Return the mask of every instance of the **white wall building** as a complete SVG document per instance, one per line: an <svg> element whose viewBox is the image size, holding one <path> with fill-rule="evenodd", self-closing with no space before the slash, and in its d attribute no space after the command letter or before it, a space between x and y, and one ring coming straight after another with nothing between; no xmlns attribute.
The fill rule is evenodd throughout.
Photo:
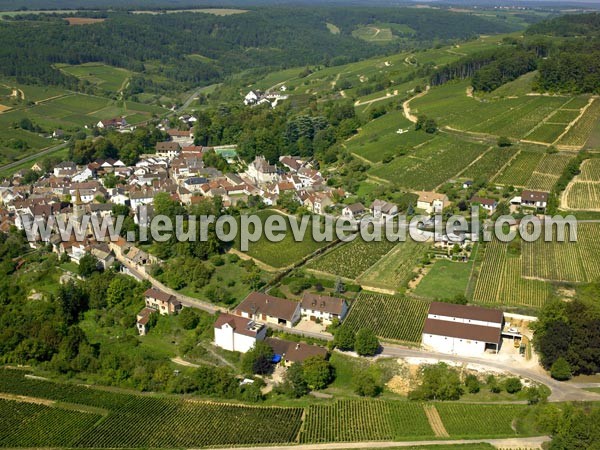
<svg viewBox="0 0 600 450"><path fill-rule="evenodd" d="M502 311L472 306L459 305L436 302L432 302L423 330L422 339L423 346L442 353L457 354L469 356L482 354L487 350L498 351L501 343L504 318Z"/></svg>
<svg viewBox="0 0 600 450"><path fill-rule="evenodd" d="M257 341L266 339L266 327L252 320L230 314L222 313L218 318L214 325L214 345L230 351L235 351L243 353L247 352L254 346Z"/></svg>

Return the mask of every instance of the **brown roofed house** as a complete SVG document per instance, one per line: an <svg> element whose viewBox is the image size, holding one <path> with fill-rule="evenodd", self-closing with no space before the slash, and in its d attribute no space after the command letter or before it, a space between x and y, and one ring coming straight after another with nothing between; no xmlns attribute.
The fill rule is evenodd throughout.
<svg viewBox="0 0 600 450"><path fill-rule="evenodd" d="M153 287L147 290L144 294L146 306L158 312L163 315L175 314L181 310L181 304L174 296Z"/></svg>
<svg viewBox="0 0 600 450"><path fill-rule="evenodd" d="M302 299L301 306L301 311L302 319L307 320L315 321L319 320L326 324L330 324L335 319L342 321L346 315L348 310L348 305L344 299L333 297L309 293L305 292Z"/></svg>
<svg viewBox="0 0 600 450"><path fill-rule="evenodd" d="M239 316L263 322L281 325L291 327L300 319L300 303L290 300L280 298L257 292L252 292L236 307L235 314Z"/></svg>
<svg viewBox="0 0 600 450"><path fill-rule="evenodd" d="M296 362L302 362L308 358L317 356L326 359L328 355L328 351L324 348L314 345L298 342L294 342L276 338L268 337L265 341L273 350L276 355L280 355L285 364L290 364Z"/></svg>

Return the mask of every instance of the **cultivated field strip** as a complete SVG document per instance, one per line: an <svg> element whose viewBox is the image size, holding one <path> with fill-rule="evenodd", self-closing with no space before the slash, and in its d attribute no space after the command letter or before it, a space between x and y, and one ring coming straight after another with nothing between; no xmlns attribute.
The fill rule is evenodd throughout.
<svg viewBox="0 0 600 450"><path fill-rule="evenodd" d="M416 242L408 239L406 242L399 243L387 254L359 277L358 281L364 286L365 285L383 289L399 290L402 286L408 282L414 273L415 267L420 263L430 247L426 244Z"/></svg>
<svg viewBox="0 0 600 450"><path fill-rule="evenodd" d="M584 223L579 223L577 227L577 242L557 242L555 237L554 242L545 242L541 239L530 243L523 243L523 276L561 282L591 282L600 280L600 243L598 243L598 232L600 232L600 224Z"/></svg>
<svg viewBox="0 0 600 450"><path fill-rule="evenodd" d="M600 210L600 159L596 158L592 158L584 161L581 166L581 173L577 175L567 187L563 195L563 207L574 210Z"/></svg>
<svg viewBox="0 0 600 450"><path fill-rule="evenodd" d="M436 407L448 433L455 438L463 436L471 436L475 434L482 436L508 436L517 434L513 428L513 422L519 415L522 411L524 407L517 405L472 405L456 403L441 403L436 404Z"/></svg>
<svg viewBox="0 0 600 450"><path fill-rule="evenodd" d="M558 144L570 147L581 147L585 145L594 127L598 126L598 121L600 118L600 101L597 99L592 99L592 102L587 109L581 118L571 127L569 131L562 136L558 142Z"/></svg>
<svg viewBox="0 0 600 450"><path fill-rule="evenodd" d="M8 438L0 430L0 434L5 440L0 442L2 446L17 447L21 441L28 447L130 448L188 448L213 446L288 444L296 442L302 423L304 408L262 407L156 397L116 393L76 385L26 378L23 371L0 369L0 391L79 404L83 407L103 407L108 411L101 421L97 415L72 411L61 412L58 408L25 403L23 408L39 408L46 423L40 426L51 436L47 441L35 426L38 420L22 420L22 426L33 427L24 429L30 441L12 431ZM4 417L2 406L6 401L0 399L0 419ZM72 434L65 430L61 423L74 428ZM48 432L47 423L56 423L56 427Z"/></svg>
<svg viewBox="0 0 600 450"><path fill-rule="evenodd" d="M101 419L100 415L37 404L0 399L0 447L71 447L79 436L91 428Z"/></svg>
<svg viewBox="0 0 600 450"><path fill-rule="evenodd" d="M363 291L353 303L350 312L344 322L345 326L357 331L362 328L368 323L377 336L386 339L417 343L421 341L421 336L424 323L429 307L429 302L407 297L371 293Z"/></svg>
<svg viewBox="0 0 600 450"><path fill-rule="evenodd" d="M383 401L377 400L343 400L328 404L310 405L307 410L304 428L300 437L300 443L347 442L359 441L402 440L431 438L435 436L430 426L422 405L418 403Z"/></svg>
<svg viewBox="0 0 600 450"><path fill-rule="evenodd" d="M551 191L554 185L573 156L565 153L556 153L552 154L545 154L538 163L531 176L525 185L529 189L539 190L547 192Z"/></svg>
<svg viewBox="0 0 600 450"><path fill-rule="evenodd" d="M507 256L508 245L496 240L485 244L483 260L480 267L473 295L473 302L487 304L496 304L510 306L518 306L541 307L548 300L550 293L549 287L544 281L523 278L522 269L522 260L520 256Z"/></svg>

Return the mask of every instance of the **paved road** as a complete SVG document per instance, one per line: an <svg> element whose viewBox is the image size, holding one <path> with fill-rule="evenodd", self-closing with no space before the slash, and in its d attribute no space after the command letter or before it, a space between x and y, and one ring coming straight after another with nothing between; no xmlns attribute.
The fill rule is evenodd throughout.
<svg viewBox="0 0 600 450"><path fill-rule="evenodd" d="M514 364L482 358L453 355L449 355L417 349L405 348L399 346L384 344L382 354L401 358L411 357L422 358L434 358L441 359L463 363L471 363L502 370L544 384L550 388L552 393L548 401L558 402L565 401L600 401L600 395L595 393L584 391L575 385L554 380L547 374L541 370L537 370L525 367L520 367Z"/></svg>
<svg viewBox="0 0 600 450"><path fill-rule="evenodd" d="M488 443L498 448L541 448L542 444L551 440L546 436L540 436L538 437L498 439L458 440L407 441L403 442L389 441L376 441L344 443L333 443L311 444L273 446L255 447L236 447L236 450L255 450L259 449L268 450L331 450L354 449L389 448L421 446L447 445L452 444L467 444Z"/></svg>
<svg viewBox="0 0 600 450"><path fill-rule="evenodd" d="M64 148L69 144L64 143L59 145L52 147L47 148L41 151L34 154L28 156L17 161L1 166L0 165L0 170L4 170L19 166L21 164L26 162L35 160L40 157Z"/></svg>

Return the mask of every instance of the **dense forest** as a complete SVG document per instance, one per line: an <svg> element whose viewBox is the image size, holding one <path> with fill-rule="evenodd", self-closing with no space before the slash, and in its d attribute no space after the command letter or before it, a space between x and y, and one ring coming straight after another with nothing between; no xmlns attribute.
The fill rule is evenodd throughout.
<svg viewBox="0 0 600 450"><path fill-rule="evenodd" d="M80 88L80 81L54 68L55 63L81 64L88 62L101 62L147 75L144 79L135 81L138 86L163 84L172 88L186 88L222 81L223 77L250 68L282 68L314 64L337 65L396 50L402 43L376 45L352 37L351 32L357 25L380 20L409 25L415 31L411 38L411 46L453 39L462 39L482 33L489 34L510 31L514 27L475 16L436 10L428 11L406 8L387 9L341 8L299 8L271 7L228 16L194 13L183 13L158 15L109 12L104 22L83 26L70 26L60 16L24 14L0 23L0 39L3 44L0 53L0 74L17 78L18 82L60 85L72 89ZM338 34L329 32L327 22L335 23L342 31Z"/></svg>
<svg viewBox="0 0 600 450"><path fill-rule="evenodd" d="M587 14L563 16L533 25L528 28L523 39L506 39L513 47L494 49L466 56L455 62L438 69L431 77L430 81L433 86L442 84L455 79L472 78L472 84L475 90L488 92L527 73L537 69L539 73L534 85L536 90L547 92L600 93L600 13Z"/></svg>

